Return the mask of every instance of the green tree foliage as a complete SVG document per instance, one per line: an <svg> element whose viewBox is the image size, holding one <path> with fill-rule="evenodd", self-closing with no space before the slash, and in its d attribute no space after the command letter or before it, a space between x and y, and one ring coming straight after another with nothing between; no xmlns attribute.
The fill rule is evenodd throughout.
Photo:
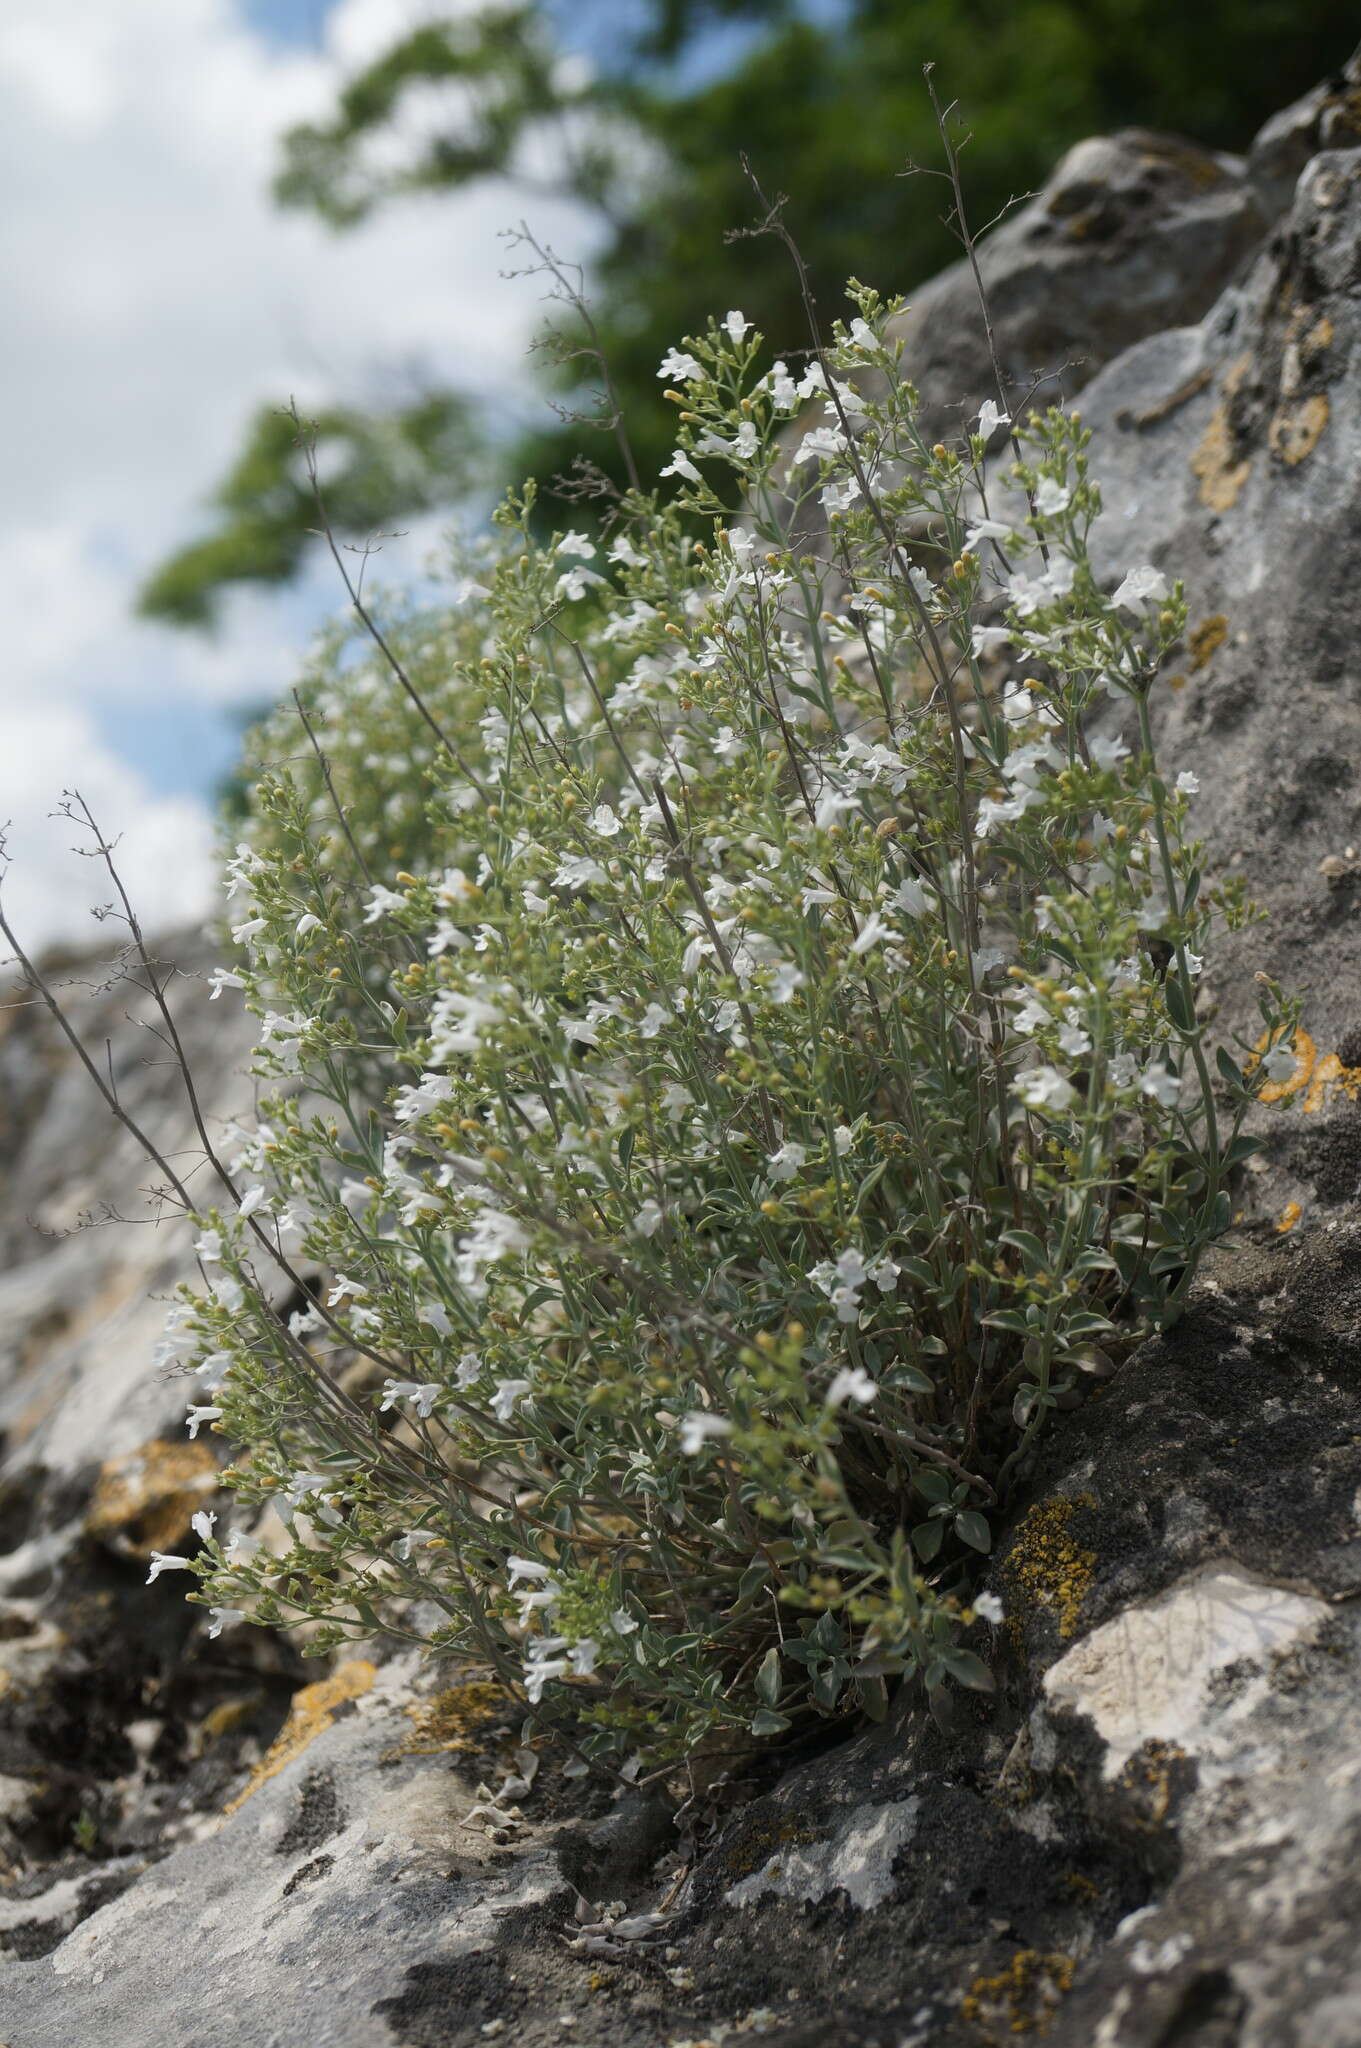
<svg viewBox="0 0 1361 2048"><path fill-rule="evenodd" d="M229 585L285 583L297 573L317 523L317 507L293 419L286 410L266 405L254 414L241 455L209 501L219 521L207 538L194 542L162 564L143 587L138 604L142 614L182 626L209 625L217 601ZM383 412L333 405L315 416L319 457L326 479L326 505L338 531L369 534L394 520L447 503L468 487L476 472L480 444L466 401L455 393L434 390L397 411Z"/></svg>
<svg viewBox="0 0 1361 2048"><path fill-rule="evenodd" d="M1264 117L1342 62L1354 32L1332 0L1074 0L853 0L814 13L790 0L637 0L628 34L614 0L572 9L570 45L588 51L594 69L570 60L545 5L500 6L411 33L343 88L332 119L296 128L285 139L276 197L344 230L399 196L452 190L492 176L582 201L602 222L592 308L641 467L652 468L669 445L675 414L662 402L655 368L663 352L711 304L739 305L778 341L803 333L791 276L772 244L724 239L756 210L741 158L746 155L767 189L785 194L816 290L831 304L847 271L879 281L925 278L954 253L936 186L901 174L911 162L934 162L937 138L920 70L933 60L945 90L960 98L971 137L964 160L975 220L983 222L1044 176L1062 150L1084 134L1135 124L1179 132L1211 145L1242 148ZM155 615L199 624L227 581L286 578L296 570L313 512L298 488L292 437L257 421L246 455L213 500L217 530L154 576L142 603ZM465 482L466 413L446 396L450 413L430 432L404 414L389 439L377 418L336 414L324 428L352 450L328 494L335 523L361 527L455 499ZM508 469L554 477L583 455L619 481L621 459L580 358L567 353L550 372L559 416L514 449ZM452 461L448 420L459 422ZM716 51L738 50L718 69Z"/></svg>

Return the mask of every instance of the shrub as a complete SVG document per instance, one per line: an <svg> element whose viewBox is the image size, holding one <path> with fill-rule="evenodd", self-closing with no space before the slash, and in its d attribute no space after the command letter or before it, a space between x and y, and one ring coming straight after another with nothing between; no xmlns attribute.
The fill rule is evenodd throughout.
<svg viewBox="0 0 1361 2048"><path fill-rule="evenodd" d="M1215 921L1247 914L1233 894L1207 889L1183 823L1194 778L1159 773L1147 699L1186 618L1180 587L1136 564L1109 595L1094 580L1086 540L1100 501L1079 419L1056 410L1016 428L990 404L958 444L925 446L877 295L853 285L854 317L799 370L762 364L759 338L737 312L666 357L679 412L673 496L623 498L607 542L532 536L533 489L509 500L452 607L393 629L393 678L335 645L304 689L311 750L290 712L266 730L249 837L231 864L241 982L262 1023L258 1068L277 1088L225 1171L234 1200L199 1219L207 1289L181 1303L167 1344L204 1385L193 1414L243 1447L230 1479L245 1501L282 1504L285 1542L208 1541L190 1565L215 1622L312 1620L315 1651L383 1625L486 1667L528 1704L570 1721L582 1753L649 1769L857 1708L880 1715L894 1680L987 1687L973 1601L994 1528L1048 1417L1180 1306L1203 1247L1225 1227L1245 1108L1285 1060L1293 1013L1266 984L1258 1055L1221 1061L1215 1101L1196 984ZM327 1276L287 1301L279 1273ZM1014 461L983 457L1005 427Z"/></svg>

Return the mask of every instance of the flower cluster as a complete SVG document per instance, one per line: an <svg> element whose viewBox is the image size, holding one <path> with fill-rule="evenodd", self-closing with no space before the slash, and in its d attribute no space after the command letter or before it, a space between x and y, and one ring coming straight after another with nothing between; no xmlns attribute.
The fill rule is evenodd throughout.
<svg viewBox="0 0 1361 2048"><path fill-rule="evenodd" d="M1213 1083L1196 983L1219 914L1183 827L1193 784L1167 782L1154 761L1147 702L1186 617L1178 587L1144 564L1103 592L1086 551L1099 500L1079 423L1057 410L1017 427L993 404L955 445L925 444L878 298L854 286L855 317L798 370L762 364L760 338L736 311L661 364L679 402L674 494L621 499L600 534L548 535L532 488L508 503L446 610L394 619L385 636L398 676L337 639L305 682L306 733L283 711L263 730L247 835L228 871L239 960L213 990L241 988L260 1019L261 1118L233 1136L233 1207L201 1218L204 1288L179 1307L166 1346L201 1381L195 1415L243 1447L233 1484L283 1518L278 1542L204 1539L193 1568L218 1622L312 1620L317 1649L383 1625L484 1665L531 1706L570 1719L583 1752L654 1765L856 1707L881 1714L892 1682L989 1684L970 1632L998 1606L975 1591L999 1510L1050 1414L1181 1301L1201 1248L1225 1226L1241 1119L1291 1026L1273 990L1264 994L1266 1064L1224 1052Z"/></svg>

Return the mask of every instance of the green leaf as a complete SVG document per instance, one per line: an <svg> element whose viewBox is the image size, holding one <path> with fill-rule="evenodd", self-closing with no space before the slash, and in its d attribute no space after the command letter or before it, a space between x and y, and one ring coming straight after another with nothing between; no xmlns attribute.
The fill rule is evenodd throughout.
<svg viewBox="0 0 1361 2048"><path fill-rule="evenodd" d="M948 1500L950 1492L949 1482L940 1471L930 1466L924 1466L914 1474L913 1485L922 1498L934 1505Z"/></svg>
<svg viewBox="0 0 1361 2048"><path fill-rule="evenodd" d="M755 1680L755 1689L758 1696L767 1707L773 1707L779 1699L783 1683L780 1656L777 1648L772 1646L767 1652L758 1669Z"/></svg>
<svg viewBox="0 0 1361 2048"><path fill-rule="evenodd" d="M790 1717L763 1707L752 1718L749 1724L749 1732L757 1738L772 1736L785 1732L791 1725Z"/></svg>
<svg viewBox="0 0 1361 2048"><path fill-rule="evenodd" d="M982 1514L974 1510L965 1510L955 1517L955 1528L960 1537L974 1549L985 1554L991 1550L991 1535L988 1523Z"/></svg>
<svg viewBox="0 0 1361 2048"><path fill-rule="evenodd" d="M635 1142L635 1132L630 1125L622 1131L618 1143L618 1155L621 1167L627 1172L633 1153Z"/></svg>
<svg viewBox="0 0 1361 2048"><path fill-rule="evenodd" d="M871 1675L857 1675L855 1680L857 1693L862 1710L871 1721L878 1723L886 1718L888 1706L887 1687L882 1677Z"/></svg>
<svg viewBox="0 0 1361 2048"><path fill-rule="evenodd" d="M970 1651L950 1648L940 1651L940 1660L949 1674L961 1685L973 1690L988 1692L995 1690L995 1679L989 1667L976 1655Z"/></svg>
<svg viewBox="0 0 1361 2048"><path fill-rule="evenodd" d="M939 1552L944 1532L944 1527L942 1521L926 1521L915 1526L912 1531L912 1542L923 1562L931 1562Z"/></svg>
<svg viewBox="0 0 1361 2048"><path fill-rule="evenodd" d="M1189 1033L1195 1029L1194 1014L1179 976L1170 972L1164 985L1164 997L1169 1017L1180 1032Z"/></svg>
<svg viewBox="0 0 1361 2048"><path fill-rule="evenodd" d="M1028 1272L1048 1265L1048 1255L1045 1247L1034 1233L1023 1229L1014 1228L1000 1232L1000 1241L1021 1251Z"/></svg>
<svg viewBox="0 0 1361 2048"><path fill-rule="evenodd" d="M1244 1074L1225 1047L1216 1048L1216 1064L1222 1079L1232 1088L1241 1092L1244 1084Z"/></svg>

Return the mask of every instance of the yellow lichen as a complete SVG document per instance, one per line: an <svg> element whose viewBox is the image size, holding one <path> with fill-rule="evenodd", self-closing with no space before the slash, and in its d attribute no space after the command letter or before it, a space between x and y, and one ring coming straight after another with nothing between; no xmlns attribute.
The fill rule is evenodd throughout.
<svg viewBox="0 0 1361 2048"><path fill-rule="evenodd" d="M340 1665L328 1678L302 1688L294 1695L288 1720L261 1762L254 1768L244 1789L224 1807L224 1816L234 1813L261 1787L307 1749L314 1739L334 1722L334 1710L369 1691L378 1675L375 1665L363 1660L354 1660Z"/></svg>
<svg viewBox="0 0 1361 2048"><path fill-rule="evenodd" d="M1056 1497L1033 1506L1022 1519L1005 1570L1012 1592L1013 1626L1022 1630L1026 1616L1039 1606L1057 1613L1060 1637L1069 1638L1076 1629L1084 1599L1089 1591L1096 1562L1096 1552L1079 1548L1070 1535L1071 1518L1078 1509L1096 1507L1091 1494L1075 1497Z"/></svg>
<svg viewBox="0 0 1361 2048"><path fill-rule="evenodd" d="M1328 423L1330 412L1329 401L1325 393L1316 393L1301 399L1288 402L1278 408L1268 427L1267 438L1272 453L1288 466L1297 466L1312 453Z"/></svg>
<svg viewBox="0 0 1361 2048"><path fill-rule="evenodd" d="M136 1451L106 1463L99 1473L86 1517L87 1533L137 1557L149 1557L153 1551L172 1551L188 1534L191 1518L219 1483L218 1467L210 1446L202 1442L154 1439Z"/></svg>
<svg viewBox="0 0 1361 2048"><path fill-rule="evenodd" d="M1293 1200L1285 1206L1275 1226L1279 1234L1287 1234L1295 1228L1301 1219L1302 1212L1301 1205Z"/></svg>
<svg viewBox="0 0 1361 2048"><path fill-rule="evenodd" d="M1226 616L1222 613L1205 617L1189 636L1188 641L1191 654L1190 666L1193 672L1204 668L1227 637L1228 625Z"/></svg>
<svg viewBox="0 0 1361 2048"><path fill-rule="evenodd" d="M1237 459L1237 448L1229 417L1229 403L1251 368L1251 358L1245 354L1230 365L1221 382L1221 398L1190 460L1191 469L1200 479L1200 500L1208 509L1225 512L1235 504L1250 472L1250 458Z"/></svg>
<svg viewBox="0 0 1361 2048"><path fill-rule="evenodd" d="M474 1736L493 1715L512 1712L515 1703L500 1685L486 1681L467 1681L448 1688L426 1700L415 1702L404 1709L413 1726L388 1755L392 1757L471 1752L482 1746Z"/></svg>
<svg viewBox="0 0 1361 2048"><path fill-rule="evenodd" d="M1016 1951L1007 1967L997 1975L977 1977L961 2002L961 2017L979 2030L980 2041L989 2044L1000 2043L1004 2035L1047 2032L1063 1998L1071 1988L1075 1972L1074 1962L1068 1955L1027 1949Z"/></svg>

